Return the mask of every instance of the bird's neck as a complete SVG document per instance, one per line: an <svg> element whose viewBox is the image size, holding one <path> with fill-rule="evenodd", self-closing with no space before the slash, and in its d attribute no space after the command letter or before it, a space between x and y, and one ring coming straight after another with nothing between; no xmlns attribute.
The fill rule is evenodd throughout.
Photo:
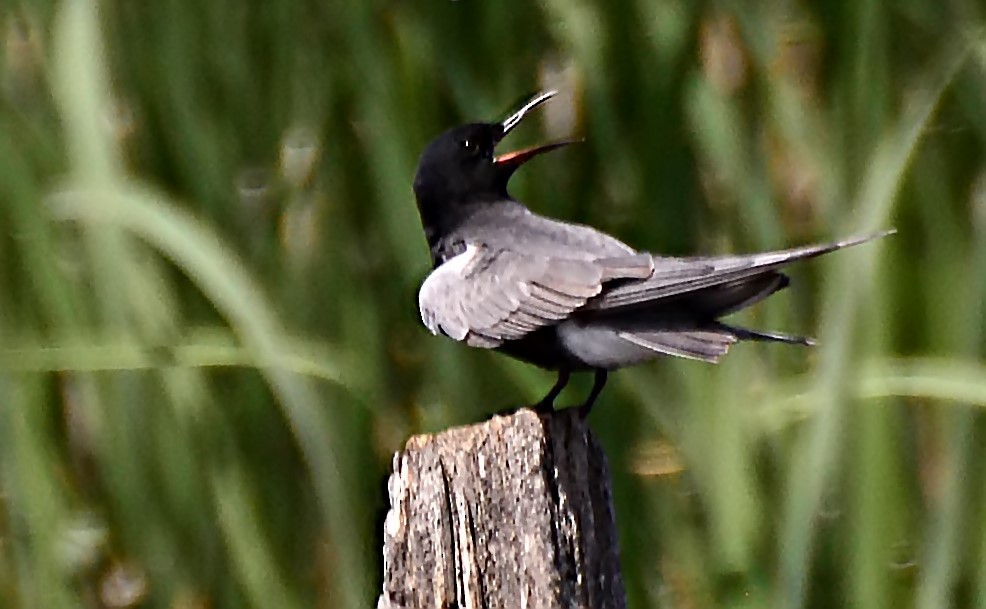
<svg viewBox="0 0 986 609"><path fill-rule="evenodd" d="M457 231L467 220L483 210L498 205L498 201L491 197L471 197L467 199L454 199L442 198L435 200L419 197L417 202L421 223L430 247L434 246L436 242Z"/></svg>

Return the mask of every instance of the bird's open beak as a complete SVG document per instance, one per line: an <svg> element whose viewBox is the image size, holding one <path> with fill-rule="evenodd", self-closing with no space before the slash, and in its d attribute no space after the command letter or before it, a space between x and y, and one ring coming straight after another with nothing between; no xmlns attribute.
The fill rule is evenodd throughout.
<svg viewBox="0 0 986 609"><path fill-rule="evenodd" d="M576 139L565 139L502 154L494 157L494 163L499 167L512 171L535 156L582 140ZM511 131L534 109L557 94L557 91L552 90L537 95L501 123L502 129L501 140Z"/></svg>

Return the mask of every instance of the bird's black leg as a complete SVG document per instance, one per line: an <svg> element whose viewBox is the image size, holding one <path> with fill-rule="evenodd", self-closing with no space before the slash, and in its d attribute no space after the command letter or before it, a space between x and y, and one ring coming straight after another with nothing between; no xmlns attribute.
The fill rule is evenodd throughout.
<svg viewBox="0 0 986 609"><path fill-rule="evenodd" d="M608 374L607 370L603 369L596 369L595 372L593 385L589 395L586 400L579 408L581 417L584 419L588 417L596 400L607 382Z"/></svg>
<svg viewBox="0 0 986 609"><path fill-rule="evenodd" d="M559 370L558 378L555 384L544 398L533 407L537 412L544 413L552 412L554 408L554 401L565 387L569 381L570 372L564 368Z"/></svg>

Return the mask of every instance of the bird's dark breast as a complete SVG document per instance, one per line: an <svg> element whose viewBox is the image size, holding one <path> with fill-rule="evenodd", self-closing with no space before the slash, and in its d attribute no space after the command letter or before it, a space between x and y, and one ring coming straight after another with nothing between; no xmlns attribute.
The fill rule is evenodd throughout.
<svg viewBox="0 0 986 609"><path fill-rule="evenodd" d="M592 368L569 353L563 346L559 340L555 326L547 326L534 331L519 339L505 342L496 351L536 366L550 370L558 370L563 368L571 371L588 370Z"/></svg>

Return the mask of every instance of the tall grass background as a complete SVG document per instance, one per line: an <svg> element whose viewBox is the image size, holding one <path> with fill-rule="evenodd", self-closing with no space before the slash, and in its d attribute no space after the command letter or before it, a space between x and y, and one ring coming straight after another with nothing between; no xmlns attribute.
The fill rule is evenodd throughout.
<svg viewBox="0 0 986 609"><path fill-rule="evenodd" d="M576 134L586 143L539 159L515 177L512 193L537 211L598 226L643 249L674 254L754 251L896 228L897 235L794 268L792 288L738 317L743 324L818 336L819 348L740 344L719 366L667 360L616 374L590 421L611 459L626 585L631 607L986 607L986 363L986 8L973 0L738 2L544 0L526 3L446 2L9 0L0 5L0 487L0 600L10 607L367 607L379 591L383 482L392 455L409 435L466 423L538 399L554 380L548 373L428 335L417 320L415 293L430 264L410 188L417 155L429 138L459 121L500 119L527 92L554 87L562 92L508 142L509 146ZM561 401L576 403L589 387L583 378Z"/></svg>

